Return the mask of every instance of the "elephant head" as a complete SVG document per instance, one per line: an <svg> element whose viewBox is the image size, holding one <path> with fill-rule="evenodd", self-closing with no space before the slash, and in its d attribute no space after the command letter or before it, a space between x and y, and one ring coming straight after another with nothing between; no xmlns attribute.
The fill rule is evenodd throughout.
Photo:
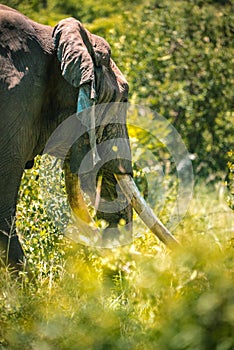
<svg viewBox="0 0 234 350"><path fill-rule="evenodd" d="M144 201L136 187L132 178L131 156L128 133L126 126L126 115L128 92L128 84L124 77L111 58L111 50L109 44L102 38L88 32L81 23L73 18L68 18L60 22L55 28L53 33L63 76L71 84L79 87L77 111L79 120L88 127L88 133L83 132L82 137L75 141L71 148L69 155L69 165L65 165L67 187L71 205L74 211L84 218L87 223L93 222L86 209L81 195L77 196L77 191L72 190L81 187L93 197L93 203L97 205L97 217L107 220L109 229L118 226L119 222L123 219L128 229L131 230L132 216L132 206L136 210L148 227L163 241L167 244L175 242L175 240ZM107 200L110 204L108 213L104 208ZM79 179L71 176L70 172L79 174ZM97 203L97 194L103 201ZM101 184L99 188L97 179L101 179ZM81 162L85 163L80 171ZM124 193L124 199L118 192ZM100 190L99 195L96 190ZM81 128L80 124L77 128Z"/></svg>
<svg viewBox="0 0 234 350"><path fill-rule="evenodd" d="M115 174L121 173L132 174L130 149L126 124L126 113L123 104L127 102L128 90L128 84L124 77L110 57L111 51L109 44L102 38L87 31L79 21L73 18L69 18L59 22L53 32L54 41L58 59L61 63L61 70L62 74L69 84L79 88L77 103L77 126L75 136L76 140L72 145L67 157L70 167L65 166L66 172L78 173L81 166L81 162L85 163L86 173L79 174L82 188L92 196L95 190L97 180L102 179L100 194L101 198L110 202L116 199L117 195ZM126 204L122 209L109 212L104 212L100 201L97 206L97 218L105 219L109 227L116 227L122 219L131 227L132 209L130 204L125 200ZM112 150L117 139L123 139L121 147L129 156L124 158ZM78 138L79 131L84 128L82 135ZM66 178L76 180L68 174ZM121 102L117 107L113 104L117 102ZM71 187L67 180L67 189Z"/></svg>

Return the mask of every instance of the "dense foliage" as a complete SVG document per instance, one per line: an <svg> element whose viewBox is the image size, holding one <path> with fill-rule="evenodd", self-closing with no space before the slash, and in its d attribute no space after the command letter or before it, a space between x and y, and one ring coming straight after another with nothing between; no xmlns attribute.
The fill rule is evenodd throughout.
<svg viewBox="0 0 234 350"><path fill-rule="evenodd" d="M44 175L36 169L29 170L22 183L22 188L18 211L18 229L24 236L24 246L32 271L32 281L23 272L19 281L5 269L1 268L0 281L0 349L48 350L100 350L104 349L139 350L232 350L234 345L233 332L234 323L233 266L233 239L231 211L215 193L211 194L201 187L195 194L189 214L176 230L177 238L183 243L183 247L171 252L156 240L154 236L136 222L134 229L138 236L132 244L114 249L99 249L76 244L60 235L57 225L61 222L52 221L44 205L45 201L35 185L39 175ZM53 211L58 220L63 210L63 197L60 204ZM62 192L58 187L56 172L51 178L57 191Z"/></svg>

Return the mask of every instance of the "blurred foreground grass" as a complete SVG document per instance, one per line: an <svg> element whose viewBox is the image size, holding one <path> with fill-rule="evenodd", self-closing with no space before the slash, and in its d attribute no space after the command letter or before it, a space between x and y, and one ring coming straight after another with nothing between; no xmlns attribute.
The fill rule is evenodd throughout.
<svg viewBox="0 0 234 350"><path fill-rule="evenodd" d="M48 194L41 195L35 187L29 188L38 178L38 168L27 171L27 183L23 180L20 201L18 208L18 229L24 237L24 246L34 277L31 283L23 273L20 283L7 269L2 268L0 278L0 349L26 349L40 350L65 349L69 350L96 349L134 349L165 350L169 349L218 350L231 350L234 346L233 334L234 324L233 259L233 214L224 201L216 191L197 186L188 214L174 232L179 240L183 243L183 247L172 252L159 243L153 235L141 226L134 227L139 236L132 244L115 249L99 249L76 244L61 235L61 221L63 217L58 216L55 222L50 221L41 204ZM61 202L56 204L60 207L66 206L62 195ZM56 182L53 186L62 186Z"/></svg>

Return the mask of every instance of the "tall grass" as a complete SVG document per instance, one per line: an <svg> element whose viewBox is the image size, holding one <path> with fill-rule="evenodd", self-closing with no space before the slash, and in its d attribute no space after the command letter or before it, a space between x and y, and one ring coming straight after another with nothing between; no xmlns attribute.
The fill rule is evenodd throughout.
<svg viewBox="0 0 234 350"><path fill-rule="evenodd" d="M99 249L76 244L61 236L61 227L50 219L42 205L43 199L36 187L29 188L38 178L38 168L26 172L26 177L23 181L18 211L18 230L22 234L24 247L33 276L31 281L23 272L19 281L7 268L1 268L0 283L0 349L50 350L127 349L165 350L169 349L218 350L231 350L234 346L233 334L234 324L233 258L233 215L223 199L213 190L197 186L188 214L173 233L184 244L175 251L170 251L165 247L145 228L136 226L137 237L132 244L114 249Z"/></svg>

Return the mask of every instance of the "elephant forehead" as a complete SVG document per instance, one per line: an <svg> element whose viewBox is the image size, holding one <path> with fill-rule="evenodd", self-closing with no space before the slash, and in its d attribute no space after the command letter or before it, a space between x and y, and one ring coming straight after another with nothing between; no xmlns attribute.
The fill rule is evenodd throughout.
<svg viewBox="0 0 234 350"><path fill-rule="evenodd" d="M117 102L123 102L127 100L128 94L128 84L125 78L112 59L110 61L110 65L108 68L104 66L100 68L95 68L96 83L97 101L98 103Z"/></svg>
<svg viewBox="0 0 234 350"><path fill-rule="evenodd" d="M91 41L93 48L94 46L95 51L102 52L104 54L111 55L111 48L108 42L103 38L94 34L93 34L89 37L91 37Z"/></svg>

